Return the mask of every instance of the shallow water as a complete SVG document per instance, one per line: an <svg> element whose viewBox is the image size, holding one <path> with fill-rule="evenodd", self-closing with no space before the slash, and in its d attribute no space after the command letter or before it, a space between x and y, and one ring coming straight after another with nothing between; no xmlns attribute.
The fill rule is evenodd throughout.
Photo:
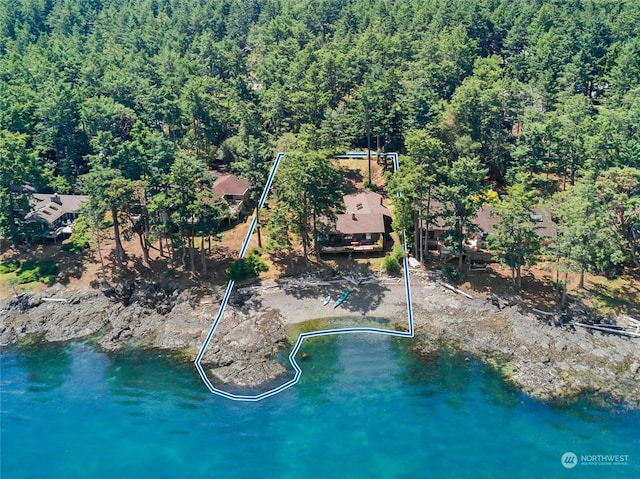
<svg viewBox="0 0 640 479"><path fill-rule="evenodd" d="M585 402L568 407L555 407L532 400L506 386L497 375L477 362L445 353L426 361L410 353L410 341L375 335L355 334L308 339L302 349L312 357L300 362L304 372L298 385L278 395L257 403L238 403L209 394L192 365L178 365L164 354L131 352L108 356L81 344L2 352L1 475L2 479L25 478L275 478L558 477L640 477L640 413L597 409ZM629 455L627 465L584 465L565 470L559 458L568 450L580 455L607 454Z"/></svg>

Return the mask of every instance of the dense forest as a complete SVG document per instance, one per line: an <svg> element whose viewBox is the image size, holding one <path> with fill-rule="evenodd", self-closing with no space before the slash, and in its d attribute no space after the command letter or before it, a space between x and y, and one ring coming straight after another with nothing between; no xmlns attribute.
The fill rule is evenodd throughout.
<svg viewBox="0 0 640 479"><path fill-rule="evenodd" d="M238 175L250 177L257 193L275 152L284 148L327 153L370 147L403 153L403 166L388 186L404 193L396 209L396 224L413 231L419 220L430 222L429 201L437 199L452 227L451 247L461 249L475 211L485 201L494 201L500 226L493 245L502 260L517 271L541 251L523 217L540 201L555 203L562 237L549 252L576 270L607 271L638 264L640 219L640 3L636 0L63 0L0 0L0 230L15 242L24 238L19 205L28 199L15 186L28 184L41 191L90 193L93 211L111 212L115 225L139 234L144 246L168 233L168 246L183 251L198 234L203 238L218 227L221 206L209 199L210 166L223 161ZM142 208L153 228L129 220L141 216L132 207ZM412 239L420 253L422 233L416 228ZM153 230L158 238L146 238Z"/></svg>

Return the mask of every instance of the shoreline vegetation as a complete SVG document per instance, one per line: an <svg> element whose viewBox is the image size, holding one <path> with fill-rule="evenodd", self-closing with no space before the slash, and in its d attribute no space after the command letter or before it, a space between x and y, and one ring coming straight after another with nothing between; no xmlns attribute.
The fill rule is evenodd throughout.
<svg viewBox="0 0 640 479"><path fill-rule="evenodd" d="M517 297L499 298L494 294L473 294L473 300L444 287L440 273L411 270L415 332L412 347L417 354L427 357L437 354L444 348L475 357L499 371L507 382L534 398L545 401L570 403L587 393L603 405L640 408L640 340L572 326L576 322L588 322L587 312L579 308L568 309L566 316L554 317L537 314L522 304ZM404 283L398 278L385 276L361 278L355 275L330 278L310 275L263 281L235 289L202 361L214 382L252 389L286 375L286 368L274 358L286 348L293 332L309 329L336 318L347 318L355 326L375 321L388 323L383 327L405 329L407 315ZM113 288L73 291L57 285L44 292L22 294L0 304L0 345L35 346L43 342L88 341L104 351L115 351L130 347L173 350L182 359L192 361L202 345L218 311L223 290L179 289L173 283L147 283L133 281ZM333 296L350 286L352 293L339 309L323 305L326 294Z"/></svg>

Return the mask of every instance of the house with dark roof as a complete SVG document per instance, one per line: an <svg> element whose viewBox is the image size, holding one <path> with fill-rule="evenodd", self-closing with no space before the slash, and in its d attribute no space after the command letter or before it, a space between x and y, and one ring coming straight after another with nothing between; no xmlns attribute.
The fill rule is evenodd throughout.
<svg viewBox="0 0 640 479"><path fill-rule="evenodd" d="M31 196L30 202L32 207L31 212L26 215L26 220L36 225L40 225L42 239L51 239L56 240L62 235L68 235L72 233L71 227L73 223L79 215L82 203L88 200L88 196L82 195L74 195L42 194L36 193Z"/></svg>
<svg viewBox="0 0 640 479"><path fill-rule="evenodd" d="M552 241L556 239L558 227L554 220L553 212L552 208L535 207L529 216L529 220L534 228L537 235L544 241ZM490 206L483 206L478 211L472 222L478 227L479 231L488 235L495 233L494 225L499 221L499 218L493 215L493 208Z"/></svg>
<svg viewBox="0 0 640 479"><path fill-rule="evenodd" d="M382 195L368 190L361 190L357 192L343 197L345 208L345 213L336 214L334 220L325 219L321 220L323 232L323 236L320 251L324 253L360 252L383 251L385 234L390 230L391 216L386 206Z"/></svg>
<svg viewBox="0 0 640 479"><path fill-rule="evenodd" d="M450 227L446 224L442 215L442 205L437 201L432 201L431 206L431 211L432 219L429 224L427 243L428 250L436 250L442 253L448 251L447 245L445 243L445 236L450 232ZM486 247L485 237L495 233L494 225L500 220L493 213L493 206L487 205L481 207L471 221L475 225L478 234L474 235L476 238L469 238L467 243L473 249L480 249ZM537 207L532 210L529 219L537 234L543 242L547 242L554 241L557 237L557 226L554 220L552 208ZM425 228L423 222L423 233Z"/></svg>
<svg viewBox="0 0 640 479"><path fill-rule="evenodd" d="M225 174L217 177L212 187L213 192L216 197L222 198L227 202L228 206L227 219L236 218L241 214L245 213L249 199L249 181L243 178L239 178L232 174Z"/></svg>

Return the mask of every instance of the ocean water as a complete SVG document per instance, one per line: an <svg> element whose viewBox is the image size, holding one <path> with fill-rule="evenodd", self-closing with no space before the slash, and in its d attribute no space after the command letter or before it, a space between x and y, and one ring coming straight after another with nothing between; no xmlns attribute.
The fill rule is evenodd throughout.
<svg viewBox="0 0 640 479"><path fill-rule="evenodd" d="M640 412L599 409L584 402L566 408L539 403L506 386L496 374L474 360L445 353L426 360L412 355L409 341L376 335L353 334L310 339L301 349L312 357L300 363L305 371L299 384L279 395L257 403L238 403L209 394L192 365L180 365L163 354L135 351L108 356L80 343L32 349L11 349L1 352L1 479L33 478L60 479L91 478L476 478L531 478L640 477ZM628 456L625 464L580 463L583 455L612 454ZM565 452L575 452L578 465L571 469L563 467L560 459Z"/></svg>

